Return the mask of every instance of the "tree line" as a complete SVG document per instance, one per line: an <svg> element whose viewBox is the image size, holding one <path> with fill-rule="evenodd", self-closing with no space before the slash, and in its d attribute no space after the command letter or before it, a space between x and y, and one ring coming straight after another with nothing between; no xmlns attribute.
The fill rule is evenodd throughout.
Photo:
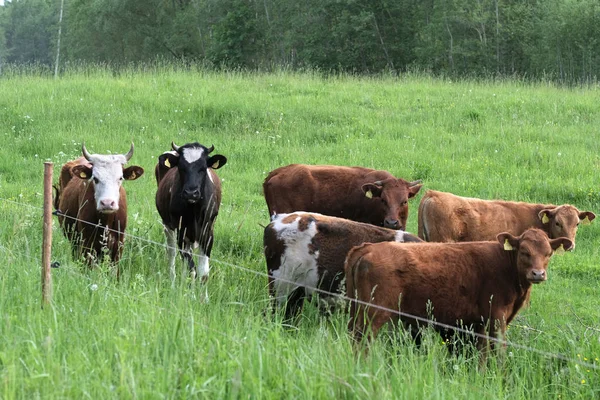
<svg viewBox="0 0 600 400"><path fill-rule="evenodd" d="M570 82L595 81L600 72L600 2L596 0L238 0L64 0L64 15L61 23L60 62L98 62L117 66L151 61L158 57L202 63L210 67L267 70L275 68L311 69L357 73L401 72L409 70L422 70L450 76L511 76L549 79ZM0 7L0 63L36 63L52 67L55 65L61 0L13 0Z"/></svg>

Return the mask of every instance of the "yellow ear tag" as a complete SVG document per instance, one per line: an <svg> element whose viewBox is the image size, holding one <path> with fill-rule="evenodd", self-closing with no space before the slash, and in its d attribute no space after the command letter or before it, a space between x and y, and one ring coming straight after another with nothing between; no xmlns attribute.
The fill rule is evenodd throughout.
<svg viewBox="0 0 600 400"><path fill-rule="evenodd" d="M86 179L87 177L87 176L85 172L80 172L80 176L82 179Z"/></svg>
<svg viewBox="0 0 600 400"><path fill-rule="evenodd" d="M171 166L170 161L169 163L168 157L166 160L165 158L164 165L168 168L172 167Z"/></svg>
<svg viewBox="0 0 600 400"><path fill-rule="evenodd" d="M217 169L219 166L219 161L217 160L212 166L213 169Z"/></svg>
<svg viewBox="0 0 600 400"><path fill-rule="evenodd" d="M132 172L129 179L132 180L136 179L137 176L135 172Z"/></svg>
<svg viewBox="0 0 600 400"><path fill-rule="evenodd" d="M563 244L561 244L554 252L554 254L560 255L561 254L565 253L565 250Z"/></svg>
<svg viewBox="0 0 600 400"><path fill-rule="evenodd" d="M548 217L547 218L547 214L543 214L542 218L541 220L543 224L547 224L550 221Z"/></svg>
<svg viewBox="0 0 600 400"><path fill-rule="evenodd" d="M508 239L505 239L504 246L504 250L509 251L514 250L513 246L510 244Z"/></svg>
<svg viewBox="0 0 600 400"><path fill-rule="evenodd" d="M588 217L587 214L586 216L582 221L582 222L584 225L588 225L592 223L591 222Z"/></svg>
<svg viewBox="0 0 600 400"><path fill-rule="evenodd" d="M367 190L369 191L365 192L365 196L370 199L374 196L373 195L371 191L372 190Z"/></svg>

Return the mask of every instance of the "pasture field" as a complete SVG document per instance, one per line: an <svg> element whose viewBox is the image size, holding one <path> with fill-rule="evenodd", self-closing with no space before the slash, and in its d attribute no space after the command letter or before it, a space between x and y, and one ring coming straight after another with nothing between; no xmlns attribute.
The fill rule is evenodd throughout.
<svg viewBox="0 0 600 400"><path fill-rule="evenodd" d="M516 82L454 82L422 76L360 78L345 76L323 78L315 74L269 74L213 73L165 68L115 75L101 69L68 73L57 81L29 74L0 77L0 398L143 398L211 398L302 399L343 398L519 399L524 398L587 399L600 398L600 222L579 229L576 251L552 258L548 281L533 288L530 306L522 311L509 329L507 339L515 344L491 359L485 370L477 370L477 356L468 351L450 355L439 337L429 333L419 349L398 330L379 336L368 355L354 356L346 326L348 317L341 311L326 319L309 303L294 327L281 326L281 317L268 314L266 267L262 253L262 230L269 220L262 194L262 180L271 169L291 163L355 165L384 169L408 180L423 179L424 187L474 197L572 204L600 215L600 88L566 89L551 85ZM120 282L108 264L91 271L71 258L70 247L55 222L52 259L62 266L53 270L54 294L52 306L40 309L41 220L43 160L55 162L55 182L62 163L79 155L82 139L91 152L126 152L132 140L136 147L131 163L145 167L145 177L126 184L129 207L129 221ZM156 188L153 169L158 155L169 148L171 140L181 145L192 140L211 145L229 161L218 173L223 180L223 201L216 225L208 303L200 302L199 288L181 279L171 288L161 224L153 202ZM410 204L408 231L417 232L417 207L424 190Z"/></svg>

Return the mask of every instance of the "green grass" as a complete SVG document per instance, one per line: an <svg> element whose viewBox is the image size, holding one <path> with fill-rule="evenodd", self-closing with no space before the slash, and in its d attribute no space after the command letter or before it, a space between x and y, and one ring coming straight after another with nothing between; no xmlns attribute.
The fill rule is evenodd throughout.
<svg viewBox="0 0 600 400"><path fill-rule="evenodd" d="M543 84L529 85L516 82L453 82L421 76L367 78L343 77L322 78L313 74L256 74L188 72L164 68L151 72L128 72L115 77L102 69L69 74L57 81L28 75L0 79L0 261L0 397L5 398L383 398L492 398L592 399L600 397L600 370L510 346L483 371L477 369L477 357L468 352L450 356L438 336L430 334L419 349L399 331L380 336L367 356L354 356L346 329L347 317L342 311L329 318L321 317L315 306L309 303L295 328L283 327L279 318L265 317L267 298L261 227L269 222L260 184L270 170L289 163L356 165L385 169L408 180L423 179L425 187L475 197L572 204L599 214L600 119L598 87L571 91ZM129 207L128 237L122 263L123 278L117 282L109 265L90 271L71 259L70 247L58 228L54 228L53 260L61 261L61 269L53 270L54 294L52 306L40 309L41 216L43 160L55 162L55 180L62 163L79 155L82 139L91 152L126 152L132 139L137 147L131 162L145 168L146 176L126 184ZM194 141L215 145L215 152L228 156L228 164L218 171L223 181L223 202L216 226L208 304L200 302L199 289L182 282L171 289L160 221L154 205L155 184L153 170L157 155L168 149L172 139L179 144ZM508 332L508 339L516 344L598 365L600 356L600 223L580 228L575 252L552 258L547 282L533 288L531 306L523 310ZM421 194L411 204L408 231L416 232L416 211Z"/></svg>

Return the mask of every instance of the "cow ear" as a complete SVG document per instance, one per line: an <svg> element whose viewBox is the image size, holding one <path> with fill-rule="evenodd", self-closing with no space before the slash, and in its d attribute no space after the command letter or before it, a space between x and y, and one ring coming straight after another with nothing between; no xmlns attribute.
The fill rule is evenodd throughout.
<svg viewBox="0 0 600 400"><path fill-rule="evenodd" d="M539 218L543 224L548 224L554 213L552 212L556 209L552 208L547 208L549 209L544 209L539 212L538 215Z"/></svg>
<svg viewBox="0 0 600 400"><path fill-rule="evenodd" d="M557 254L559 254L565 251L569 251L573 249L573 243L570 239L562 237L550 240L549 241L550 245L553 251Z"/></svg>
<svg viewBox="0 0 600 400"><path fill-rule="evenodd" d="M177 152L173 151L169 151L162 154L158 157L158 164L167 168L171 168L177 165L179 160L179 155Z"/></svg>
<svg viewBox="0 0 600 400"><path fill-rule="evenodd" d="M418 184L416 185L411 186L407 189L409 189L408 197L411 198L418 194L423 185L422 184Z"/></svg>
<svg viewBox="0 0 600 400"><path fill-rule="evenodd" d="M123 170L123 175L124 179L129 180L134 180L138 178L143 175L144 171L145 170L141 167L137 166L132 166L128 167Z"/></svg>
<svg viewBox="0 0 600 400"><path fill-rule="evenodd" d="M72 167L71 171L73 176L86 180L90 179L92 176L92 168L89 167L85 165L77 165L73 167Z"/></svg>
<svg viewBox="0 0 600 400"><path fill-rule="evenodd" d="M519 238L512 235L509 233L505 232L497 235L497 239L499 243L503 245L504 249L504 250L509 251L517 250L519 246Z"/></svg>
<svg viewBox="0 0 600 400"><path fill-rule="evenodd" d="M218 169L225 165L227 161L227 159L225 156L217 154L218 155L214 155L209 158L207 164L210 168L214 169Z"/></svg>
<svg viewBox="0 0 600 400"><path fill-rule="evenodd" d="M591 220L592 222L595 218L595 214L592 212L589 211L579 212L579 218L580 220L584 225L591 224Z"/></svg>
<svg viewBox="0 0 600 400"><path fill-rule="evenodd" d="M366 183L368 184L364 184L361 188L367 198L378 197L380 197L383 189L383 187L379 185L377 185L373 183Z"/></svg>

